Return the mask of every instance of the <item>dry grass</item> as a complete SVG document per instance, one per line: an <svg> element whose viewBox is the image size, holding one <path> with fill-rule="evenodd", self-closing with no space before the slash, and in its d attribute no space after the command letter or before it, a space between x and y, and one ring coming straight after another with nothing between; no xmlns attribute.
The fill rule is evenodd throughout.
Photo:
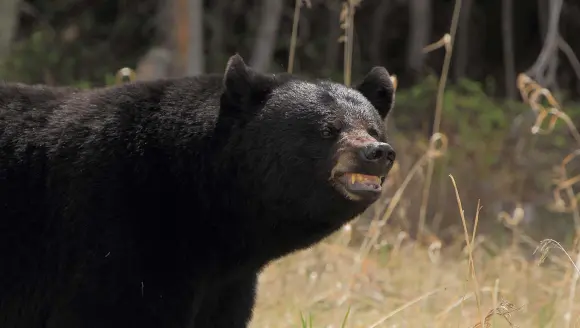
<svg viewBox="0 0 580 328"><path fill-rule="evenodd" d="M445 256L433 256L428 249L415 242L401 238L401 234L387 234L362 263L362 269L352 277L352 268L357 266L361 255L348 245L352 232L350 224L326 240L311 248L291 255L268 266L260 277L258 299L251 327L344 327L435 327L564 327L569 322L577 323L580 308L572 303L570 309L570 284L576 280L566 268L574 268L574 276L580 271L566 250L555 240L543 240L537 244L537 258L535 262L512 250L499 251L499 247L484 238L477 243L473 233L469 236L465 215L461 214L467 247L448 247ZM541 266L552 248L561 249L563 256L552 256L553 264ZM462 214L460 192L456 188L458 206ZM500 255L490 256L484 249L498 251Z"/></svg>
<svg viewBox="0 0 580 328"><path fill-rule="evenodd" d="M300 327L506 327L565 327L580 326L580 308L576 302L576 284L580 274L580 254L577 250L579 237L573 249L568 252L555 240L534 241L517 228L524 214L520 206L511 215L502 211L498 218L522 242L536 247L535 261L530 254L523 254L515 248L502 249L490 240L476 234L480 208L462 209L460 182L449 176L456 193L458 209L458 224L463 225L463 236L457 236L457 241L442 249L436 237L426 244L410 240L403 231L380 232L405 194L405 189L414 175L424 176L423 199L418 219L420 232L424 232L425 216L434 164L447 150L447 137L439 131L443 102L443 97L462 0L456 0L450 32L423 50L427 53L442 48L446 51L437 97L433 135L428 150L408 172L387 204L382 216L374 218L364 240L358 249L348 245L353 233L350 225L310 249L298 252L270 264L260 276L257 302L251 327L269 328ZM537 119L530 133L549 135L558 120L564 122L580 147L580 134L551 93L527 76L520 73L517 83L523 99L536 113ZM563 159L556 176L552 210L569 213L576 223L576 235L580 237L580 215L577 204L579 198L571 187L580 181L580 175L569 178L565 166L580 154L580 148ZM344 42L345 70L345 84L351 84L353 21L355 10L362 0L345 0L340 20L345 33L339 41ZM299 14L303 0L297 0L288 71L292 71ZM553 247L564 251L550 255L550 264L543 263ZM474 222L473 230L469 231L467 222ZM402 174L396 164L393 171ZM466 218L466 211L474 216ZM547 121L547 128L541 127Z"/></svg>
<svg viewBox="0 0 580 328"><path fill-rule="evenodd" d="M453 256L445 256L434 261L425 248L410 242L397 246L397 235L390 236L389 251L374 252L366 260L363 271L357 274L351 288L347 288L352 268L356 263L357 253L343 244L349 233L346 229L310 249L296 253L268 266L261 275L256 309L251 327L301 327L301 312L306 316L313 315L314 327L340 327L343 319L350 308L346 327L477 327L481 313L486 313L485 322L490 324L494 321L496 327L510 327L508 320L520 327L562 327L567 304L566 293L569 287L563 282L565 274L559 266L540 267L516 254L507 251L499 256L492 257L477 249L473 253L473 265L477 270L477 293L474 293L469 257L456 249ZM484 241L485 247L494 247L490 242Z"/></svg>

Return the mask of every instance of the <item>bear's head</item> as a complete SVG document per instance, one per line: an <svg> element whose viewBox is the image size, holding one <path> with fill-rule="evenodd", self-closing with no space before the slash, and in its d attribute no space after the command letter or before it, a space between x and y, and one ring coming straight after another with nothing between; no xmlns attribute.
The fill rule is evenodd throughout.
<svg viewBox="0 0 580 328"><path fill-rule="evenodd" d="M237 174L237 192L253 195L247 202L259 201L254 206L266 204L278 214L285 213L323 220L335 219L344 221L360 213L376 200L381 192L381 187L394 162L397 153L387 142L384 120L392 109L394 101L394 86L387 70L382 67L375 67L353 88L328 81L311 81L288 74L268 74L260 73L247 66L239 55L233 55L228 62L223 80L224 88L220 112L221 119L227 118L231 126L228 145L229 162L235 162Z"/></svg>

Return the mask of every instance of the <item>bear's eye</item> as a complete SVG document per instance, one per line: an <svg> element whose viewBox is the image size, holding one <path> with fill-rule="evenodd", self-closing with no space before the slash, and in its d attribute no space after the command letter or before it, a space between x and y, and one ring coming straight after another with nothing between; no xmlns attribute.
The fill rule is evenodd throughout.
<svg viewBox="0 0 580 328"><path fill-rule="evenodd" d="M369 135L371 135L373 137L377 139L379 138L379 133L376 129L372 128L368 130Z"/></svg>
<svg viewBox="0 0 580 328"><path fill-rule="evenodd" d="M330 127L326 127L322 129L321 134L323 138L331 138L336 134L336 130Z"/></svg>

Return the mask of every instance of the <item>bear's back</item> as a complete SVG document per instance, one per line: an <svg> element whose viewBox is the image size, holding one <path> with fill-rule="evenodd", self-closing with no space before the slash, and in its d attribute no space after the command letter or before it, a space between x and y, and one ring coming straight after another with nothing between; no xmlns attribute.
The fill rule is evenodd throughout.
<svg viewBox="0 0 580 328"><path fill-rule="evenodd" d="M175 131L188 124L187 133L199 134L202 129L204 134L215 122L218 114L220 96L223 88L221 75L205 75L204 76L129 83L115 86L85 90L63 87L50 87L39 85L28 85L17 83L0 83L0 150L0 154L11 156L7 153L22 151L26 148L44 148L48 151L55 151L59 144L65 143L75 147L82 147L88 139L108 136L112 138L120 137L123 132L132 133L136 130L150 127L153 131L165 124L175 124ZM165 133L162 138L171 137Z"/></svg>
<svg viewBox="0 0 580 328"><path fill-rule="evenodd" d="M0 306L0 322L10 326L12 322L3 316L19 311L30 313L58 301L58 294L70 284L72 274L90 274L86 266L114 259L120 263L129 259L138 260L134 244L147 249L141 252L170 263L176 247L167 237L172 226L169 221L186 213L171 206L176 198L183 199L188 195L179 192L176 178L167 179L177 166L199 165L202 154L185 163L171 155L180 151L176 147L196 149L195 139L199 142L214 130L219 112L222 83L222 76L208 76L140 82L82 91L70 88L56 88L15 84L0 84L0 220L0 260L3 268L0 272L0 304L10 304L10 308ZM138 272L138 267L122 264L118 270ZM37 322L12 316L14 320L34 326ZM167 222L167 228L159 227L156 222L159 218ZM132 239L135 230L141 231L142 238ZM26 295L32 287L35 295Z"/></svg>

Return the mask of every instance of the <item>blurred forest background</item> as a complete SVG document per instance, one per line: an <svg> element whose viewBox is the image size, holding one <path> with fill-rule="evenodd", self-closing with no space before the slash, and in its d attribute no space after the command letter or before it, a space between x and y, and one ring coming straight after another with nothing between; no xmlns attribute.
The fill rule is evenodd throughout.
<svg viewBox="0 0 580 328"><path fill-rule="evenodd" d="M138 79L153 79L222 71L229 56L238 51L255 68L264 71L287 71L291 64L293 73L344 81L345 5L355 9L351 65L353 82L375 65L384 65L398 80L396 109L388 123L393 141L400 154L398 170L392 174L390 192L365 217L384 211L394 191L413 165L426 151L433 131L437 88L445 53L444 47L433 47L449 32L455 2L450 0L204 0L114 0L1 0L0 5L0 75L4 80L55 85L98 86L114 83L116 71L125 66L135 69ZM580 2L569 0L464 0L461 5L439 131L446 136L448 151L434 162L434 174L427 193L424 189L425 174L415 175L390 220L416 236L418 220L422 231L429 231L444 240L456 235L459 222L453 188L447 175L452 173L460 183L466 208L474 209L479 199L482 206L482 231L507 232L496 218L503 211L512 216L514 210L525 210L521 223L524 228L535 227L542 237L566 238L566 232L574 231L571 212L554 203L554 171L571 151L579 147L574 135L560 120L549 137L530 133L535 117L529 106L524 104L516 83L518 74L524 72L554 93L574 123L580 118L580 63L576 55L580 50ZM364 230L369 221L363 218L358 225ZM567 169L572 173L576 165L572 162ZM427 194L430 203L422 203Z"/></svg>
<svg viewBox="0 0 580 328"><path fill-rule="evenodd" d="M348 246L368 247L369 232L380 231L393 235L387 243L391 250L407 235L429 250L429 258L391 256L374 277L390 276L381 293L389 296L389 306L398 306L448 279L463 280L465 256L455 253L460 261L437 270L431 251L446 245L464 245L464 230L450 174L456 179L469 230L473 229L478 201L482 207L478 217L477 232L488 240L473 239L486 256L496 256L507 248L529 255L542 239L553 238L569 248L572 257L579 253L573 237L580 236L580 215L577 207L580 166L574 158L580 150L580 133L571 125L580 123L580 0L169 0L98 0L0 0L0 79L11 81L92 87L115 83L115 75L121 67L134 68L139 80L223 72L227 58L238 51L257 70L275 72L288 71L312 77L328 78L341 82L356 81L374 65L384 65L397 79L396 108L387 123L391 141L398 153L397 164L388 179L384 196L349 228ZM545 271L530 271L511 254L487 259L482 281L511 281L513 296L536 307L527 323L541 327L570 325L574 296L566 300L568 281L573 296L580 270L573 277L569 264L563 281L558 274L547 279ZM298 289L313 298L320 289L303 286L326 271L329 286L345 277L328 274L342 265L337 258L346 251L314 251L292 255L301 261L285 263L282 270L295 278L289 278L272 267L272 284L297 283L277 288L269 284L258 301L261 314L272 310L273 327L282 327L281 313L271 309L283 299L274 289L293 296ZM555 107L571 120L540 120L545 111L533 111L517 82L521 72L552 92L559 104ZM410 319L417 323L436 314L422 306L414 317L405 317L401 327L407 327ZM544 289L529 289L528 279L541 279L555 282ZM437 95L449 52L449 76L441 98ZM377 300L378 287L373 284L371 297L365 294L362 308ZM377 283L366 265L364 286ZM300 308L316 306L326 295L316 301L301 300ZM434 307L454 300L449 294L429 305ZM458 305L453 305L436 315L442 320ZM433 269L428 277L411 275ZM335 319L338 312L320 310ZM345 39L352 50L352 57L345 50ZM284 312L291 323L296 313ZM459 15L453 16L458 3L462 3ZM561 322L555 319L555 313L565 314ZM438 99L442 100L441 112L437 115ZM541 280L533 280L532 284L542 285ZM353 260L343 265L348 270Z"/></svg>

